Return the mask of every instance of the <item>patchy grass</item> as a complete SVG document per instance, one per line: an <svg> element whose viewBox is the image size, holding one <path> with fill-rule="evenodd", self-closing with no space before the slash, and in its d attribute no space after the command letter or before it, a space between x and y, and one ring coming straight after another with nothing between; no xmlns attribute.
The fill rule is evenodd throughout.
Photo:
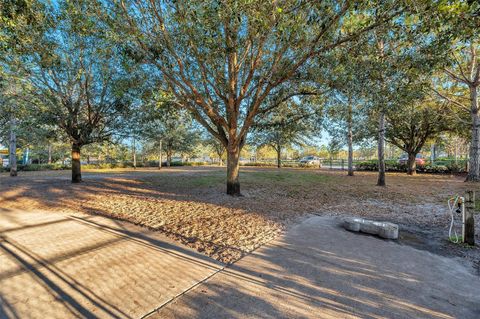
<svg viewBox="0 0 480 319"><path fill-rule="evenodd" d="M454 244L462 244L463 242L463 237L461 236L455 237L457 236L450 236L449 239L450 242Z"/></svg>
<svg viewBox="0 0 480 319"><path fill-rule="evenodd" d="M267 184L271 182L285 186L293 187L298 186L307 186L322 184L333 180L332 176L324 175L319 172L306 171L297 169L299 170L294 170L284 171L280 170L252 171L247 171L242 174L246 183L253 184Z"/></svg>

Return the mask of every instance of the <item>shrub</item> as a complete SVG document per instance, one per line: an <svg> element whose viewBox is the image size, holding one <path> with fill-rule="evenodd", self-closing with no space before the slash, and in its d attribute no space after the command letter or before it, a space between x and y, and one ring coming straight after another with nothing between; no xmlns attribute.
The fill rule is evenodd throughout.
<svg viewBox="0 0 480 319"><path fill-rule="evenodd" d="M258 162L248 162L246 163L241 163L240 165L244 166L257 167L271 167L276 166L276 163Z"/></svg>
<svg viewBox="0 0 480 319"><path fill-rule="evenodd" d="M441 173L445 174L446 173L450 173L450 171L448 167L444 165L426 165L425 168L425 172L430 173Z"/></svg>
<svg viewBox="0 0 480 319"><path fill-rule="evenodd" d="M389 160L385 161L385 168L387 172L407 172L408 166L407 168L407 164L402 164L395 160ZM378 171L378 162L373 160L371 161L366 161L355 164L357 170L362 171ZM417 165L417 171L423 172L424 171L426 166L421 166Z"/></svg>
<svg viewBox="0 0 480 319"><path fill-rule="evenodd" d="M360 162L355 165L356 169L360 171L377 171L378 169L378 163L375 161L363 161L365 162Z"/></svg>
<svg viewBox="0 0 480 319"><path fill-rule="evenodd" d="M54 170L63 170L70 169L70 166L55 163L53 164L39 164L19 165L17 167L19 172L20 171L33 171Z"/></svg>

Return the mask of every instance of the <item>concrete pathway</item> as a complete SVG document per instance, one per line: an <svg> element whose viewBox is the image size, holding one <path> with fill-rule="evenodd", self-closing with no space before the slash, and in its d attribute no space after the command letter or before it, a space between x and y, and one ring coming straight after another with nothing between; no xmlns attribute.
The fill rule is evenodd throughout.
<svg viewBox="0 0 480 319"><path fill-rule="evenodd" d="M458 261L376 238L343 230L334 219L313 217L294 227L284 236L259 249L232 266L226 268L204 256L177 244L160 234L133 225L96 216L56 214L49 212L23 212L0 209L0 318L285 318L480 318L480 279Z"/></svg>
<svg viewBox="0 0 480 319"><path fill-rule="evenodd" d="M152 314L151 318L467 318L480 319L480 277L473 274L457 260L443 257L373 237L343 230L334 219L314 217L296 226L283 237L263 247L212 277L201 285L162 307L158 312Z"/></svg>
<svg viewBox="0 0 480 319"><path fill-rule="evenodd" d="M79 215L73 216L48 212L25 212L0 209L0 318L141 318L220 270L222 265L204 256L177 244L162 235L133 225L95 216Z"/></svg>

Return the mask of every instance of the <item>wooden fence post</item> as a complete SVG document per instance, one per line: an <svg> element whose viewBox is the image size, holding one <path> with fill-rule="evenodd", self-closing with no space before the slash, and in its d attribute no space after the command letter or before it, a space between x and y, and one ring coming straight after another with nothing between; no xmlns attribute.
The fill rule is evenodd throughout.
<svg viewBox="0 0 480 319"><path fill-rule="evenodd" d="M463 241L471 246L475 245L475 235L474 222L475 200L475 191L467 191L465 199L465 212L463 230Z"/></svg>

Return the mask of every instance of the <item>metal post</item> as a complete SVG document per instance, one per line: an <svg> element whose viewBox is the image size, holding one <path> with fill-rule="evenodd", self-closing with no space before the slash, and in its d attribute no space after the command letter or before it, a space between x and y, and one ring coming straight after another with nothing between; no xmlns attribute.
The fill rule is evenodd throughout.
<svg viewBox="0 0 480 319"><path fill-rule="evenodd" d="M464 242L470 245L475 245L474 213L475 207L475 191L467 191L465 199L465 211L463 215L463 227L462 232L463 242Z"/></svg>

